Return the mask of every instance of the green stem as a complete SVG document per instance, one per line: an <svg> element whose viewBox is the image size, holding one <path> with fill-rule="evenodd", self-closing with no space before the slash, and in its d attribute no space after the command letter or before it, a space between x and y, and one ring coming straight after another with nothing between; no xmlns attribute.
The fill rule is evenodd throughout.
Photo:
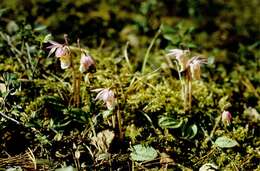
<svg viewBox="0 0 260 171"><path fill-rule="evenodd" d="M150 52L155 42L155 41L160 34L161 33L161 29L159 27L159 29L152 40L146 52L143 63L141 72L144 73L144 72L146 65L147 62L149 57Z"/></svg>
<svg viewBox="0 0 260 171"><path fill-rule="evenodd" d="M192 102L192 82L190 77L189 76L188 84L189 98L189 107L188 105L189 112L191 110Z"/></svg>
<svg viewBox="0 0 260 171"><path fill-rule="evenodd" d="M80 82L81 80L79 74L78 75L74 65L73 59L74 55L71 53L70 58L71 63L72 77L73 80L72 84L73 88L72 93L72 102L73 106L78 107L79 107L80 103ZM80 48L74 47L73 46L69 46L70 52L72 52L72 51L75 52L76 50L80 50ZM67 44L67 41L66 42Z"/></svg>
<svg viewBox="0 0 260 171"><path fill-rule="evenodd" d="M69 46L69 49L74 52L77 53L82 53L83 52L88 53L89 51L88 50L77 47L73 46Z"/></svg>
<svg viewBox="0 0 260 171"><path fill-rule="evenodd" d="M76 107L79 107L80 105L80 84L81 78L78 74L76 77L76 80L75 85L76 83L75 90L75 103Z"/></svg>
<svg viewBox="0 0 260 171"><path fill-rule="evenodd" d="M185 94L185 82L182 78L181 75L180 68L177 61L175 61L178 73L179 79L181 82L181 88L182 98L184 102L184 107L185 105L185 97L186 99Z"/></svg>
<svg viewBox="0 0 260 171"><path fill-rule="evenodd" d="M127 50L129 43L128 41L124 50L124 56L126 60L129 70L132 72L132 66L129 60Z"/></svg>
<svg viewBox="0 0 260 171"><path fill-rule="evenodd" d="M189 97L188 90L188 81L186 77L185 81L184 90L184 107L185 113L188 109L188 95Z"/></svg>
<svg viewBox="0 0 260 171"><path fill-rule="evenodd" d="M71 53L70 58L71 62L72 76L73 81L72 85L73 84L72 101L73 106L78 107L80 106L80 90L81 76L76 70L74 65L73 58L74 57L72 53ZM70 52L71 52L80 53L85 52L87 53L88 51L84 49L82 49L79 47L72 46L68 46L68 42L65 36L65 40L66 44L69 48Z"/></svg>

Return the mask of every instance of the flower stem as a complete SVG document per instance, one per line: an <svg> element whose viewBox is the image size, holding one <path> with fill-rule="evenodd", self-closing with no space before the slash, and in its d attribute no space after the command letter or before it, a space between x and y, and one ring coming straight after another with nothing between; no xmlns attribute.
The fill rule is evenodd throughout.
<svg viewBox="0 0 260 171"><path fill-rule="evenodd" d="M71 52L70 58L71 62L72 78L73 81L72 82L73 89L72 90L72 98L71 96L72 104L73 106L78 107L80 106L80 85L81 79L80 75L78 75L76 70L75 69L73 59L73 55ZM74 49L71 49L71 46L69 46L70 51L74 51ZM67 44L67 41L66 42Z"/></svg>
<svg viewBox="0 0 260 171"><path fill-rule="evenodd" d="M185 113L188 109L188 106L187 108L188 104L188 81L186 77L185 79L184 92L184 107Z"/></svg>
<svg viewBox="0 0 260 171"><path fill-rule="evenodd" d="M188 108L189 112L191 110L192 102L192 82L190 78L189 77L188 84L188 92L189 90L188 94L189 92L189 96L188 105L189 105Z"/></svg>
<svg viewBox="0 0 260 171"><path fill-rule="evenodd" d="M80 106L80 85L81 77L77 75L76 77L75 84L76 84L75 87L75 106L78 107Z"/></svg>
<svg viewBox="0 0 260 171"><path fill-rule="evenodd" d="M186 72L185 70L185 91L184 95L185 93L184 107L185 111L186 111L190 112L192 104L192 82L190 68L187 68Z"/></svg>
<svg viewBox="0 0 260 171"><path fill-rule="evenodd" d="M68 39L68 35L66 34L64 34L65 45L68 46L70 54L70 59L71 65L70 67L72 71L72 81L73 79L72 84L73 87L72 92L72 96L71 98L73 106L78 106L76 105L77 103L77 94L76 96L77 88L77 78L75 68L74 69L73 56L72 51L75 51L72 48L72 46L69 46Z"/></svg>
<svg viewBox="0 0 260 171"><path fill-rule="evenodd" d="M184 108L186 103L185 100L185 80L182 79L181 74L180 68L177 61L175 61L178 73L179 79L181 83L181 90L182 98L184 102Z"/></svg>
<svg viewBox="0 0 260 171"><path fill-rule="evenodd" d="M117 113L118 124L119 134L119 138L122 142L123 140L123 134L121 122L122 122L121 112L120 111L118 106Z"/></svg>
<svg viewBox="0 0 260 171"><path fill-rule="evenodd" d="M70 50L76 53L82 53L83 52L88 53L89 51L88 50L77 47L73 46L69 46Z"/></svg>
<svg viewBox="0 0 260 171"><path fill-rule="evenodd" d="M122 122L122 117L119 104L117 100L116 105L116 113L117 111L116 115L118 124L119 135L119 139L122 141L123 141L123 137ZM116 89L116 94L118 97L119 94L118 89ZM121 85L120 88L122 88ZM118 81L118 76L117 79Z"/></svg>

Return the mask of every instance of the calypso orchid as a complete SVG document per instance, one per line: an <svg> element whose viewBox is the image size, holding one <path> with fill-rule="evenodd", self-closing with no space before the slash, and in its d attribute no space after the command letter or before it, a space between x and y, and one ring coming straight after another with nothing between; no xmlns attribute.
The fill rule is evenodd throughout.
<svg viewBox="0 0 260 171"><path fill-rule="evenodd" d="M172 49L167 55L171 56L175 56L176 59L181 67L180 72L184 71L186 69L187 65L189 58L188 60L187 54L191 51L187 50L177 49Z"/></svg>
<svg viewBox="0 0 260 171"><path fill-rule="evenodd" d="M89 70L91 66L95 66L95 63L93 59L90 55L83 53L82 52L81 57L79 70L82 74L83 73Z"/></svg>
<svg viewBox="0 0 260 171"><path fill-rule="evenodd" d="M95 100L101 100L106 103L106 107L109 109L113 109L115 105L116 99L113 91L108 88L101 88L92 90L94 92L98 92L97 96L96 96Z"/></svg>
<svg viewBox="0 0 260 171"><path fill-rule="evenodd" d="M201 64L205 64L207 63L207 59L201 56L195 56L189 59L188 56L190 52L189 50L175 49L171 49L167 55L172 56L174 56L177 61L178 61L177 68L181 82L182 86L182 94L184 101L184 107L185 111L191 109L192 95L192 80L199 80L201 76L201 70L200 68ZM184 75L184 81L181 77L181 71ZM179 69L178 65L182 67Z"/></svg>
<svg viewBox="0 0 260 171"><path fill-rule="evenodd" d="M52 46L46 47L51 50L50 51L48 55L49 56L53 54L55 51L55 56L60 59L61 64L61 68L64 69L66 69L70 67L71 65L71 53L69 47L66 45L58 43L54 41L48 41L52 44L50 45Z"/></svg>
<svg viewBox="0 0 260 171"><path fill-rule="evenodd" d="M207 59L200 56L195 56L189 60L188 65L190 68L192 79L197 80L199 80L201 75L200 65L202 64L206 64L207 63Z"/></svg>

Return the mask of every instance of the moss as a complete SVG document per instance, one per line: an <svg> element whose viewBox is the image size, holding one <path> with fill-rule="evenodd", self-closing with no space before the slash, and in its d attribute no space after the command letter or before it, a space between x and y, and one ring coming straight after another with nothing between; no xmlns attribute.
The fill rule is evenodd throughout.
<svg viewBox="0 0 260 171"><path fill-rule="evenodd" d="M29 149L36 149L33 153L37 159L44 158L54 162L49 166L54 169L63 165L71 165L85 170L106 169L111 166L111 170L129 170L132 163L136 169L144 170L161 169L167 165L168 169L178 170L190 168L197 170L205 163L215 163L222 170L250 170L259 169L258 147L260 143L258 134L260 103L259 42L256 41L259 30L258 13L253 13L258 3L256 1L248 2L246 6L238 0L209 2L199 1L191 1L161 2L154 0L150 2L110 1L104 2L79 1L53 2L36 0L30 3L23 4L13 1L2 4L10 9L0 11L0 54L0 65L1 83L6 86L7 93L0 93L1 111L4 115L1 119L2 146L0 157L6 157L5 153L9 153L9 149L5 148L11 142L6 139L6 131L13 138L20 129L12 124L19 123L25 133ZM80 38L81 47L87 50L96 62L96 69L80 75L78 69L80 58L79 52L73 54L74 69L81 81L79 90L80 102L78 106L73 104L73 73L72 69L62 70L58 59L52 56L48 57L46 38L50 37L48 32L52 32L54 39L63 44L61 33L69 32L69 44L77 47L76 38ZM210 59L209 64L202 67L202 80L192 82L192 107L190 111L184 111L180 81L174 59L167 59L166 52L172 48L188 49L199 52ZM175 163L160 164L159 158L152 161L137 164L129 159L130 147L139 143L153 146L159 154L167 154ZM95 145L91 144L91 138L107 128L116 134L111 146L108 151L109 160L97 158ZM117 106L109 111L103 102L95 99L97 93L91 91L98 88L108 88L114 92ZM227 149L222 149L214 145L214 141L221 136L227 136L237 141L239 146ZM232 121L229 127L222 124L220 116L224 109L232 113ZM159 123L160 117L169 117L173 128L163 128ZM146 67L142 68L145 54L153 39L155 40L148 57ZM76 160L74 153L80 151L80 158ZM160 26L161 31L158 37L154 38ZM125 155L125 156L120 163L117 159ZM9 28L15 23L17 28ZM104 113L109 114L104 118Z"/></svg>

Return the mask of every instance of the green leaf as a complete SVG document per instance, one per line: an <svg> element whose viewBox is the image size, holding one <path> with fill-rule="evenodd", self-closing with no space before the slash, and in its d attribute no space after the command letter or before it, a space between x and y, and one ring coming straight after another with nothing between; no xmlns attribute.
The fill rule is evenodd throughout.
<svg viewBox="0 0 260 171"><path fill-rule="evenodd" d="M187 139L191 139L195 137L198 131L197 125L195 124L193 124L189 126L184 128L182 134L183 138Z"/></svg>
<svg viewBox="0 0 260 171"><path fill-rule="evenodd" d="M162 27L161 27L163 35L166 34L176 34L177 32L176 28L174 28L170 26L166 25L162 25Z"/></svg>
<svg viewBox="0 0 260 171"><path fill-rule="evenodd" d="M218 137L215 142L216 145L221 148L231 148L239 145L237 141L235 140L233 140L225 136L221 136L223 137Z"/></svg>
<svg viewBox="0 0 260 171"><path fill-rule="evenodd" d="M194 43L188 43L187 46L189 48L197 48L197 45Z"/></svg>
<svg viewBox="0 0 260 171"><path fill-rule="evenodd" d="M103 111L102 114L103 118L105 119L112 115L113 113L113 108L112 110L110 109Z"/></svg>
<svg viewBox="0 0 260 171"><path fill-rule="evenodd" d="M213 65L215 62L215 57L213 56L209 56L208 59L208 65Z"/></svg>
<svg viewBox="0 0 260 171"><path fill-rule="evenodd" d="M52 39L52 35L50 34L48 34L44 37L43 42L46 43L50 40Z"/></svg>
<svg viewBox="0 0 260 171"><path fill-rule="evenodd" d="M218 103L219 106L222 111L231 106L231 104L232 103L228 102L229 96L225 96L221 98Z"/></svg>
<svg viewBox="0 0 260 171"><path fill-rule="evenodd" d="M47 28L47 26L43 25L39 25L35 27L34 30L35 31L39 32L42 31L46 30Z"/></svg>
<svg viewBox="0 0 260 171"><path fill-rule="evenodd" d="M179 36L178 35L168 34L163 34L163 37L167 40L171 42L173 44L178 44L181 40Z"/></svg>
<svg viewBox="0 0 260 171"><path fill-rule="evenodd" d="M0 17L6 12L9 10L6 8L2 8L4 9L0 9Z"/></svg>
<svg viewBox="0 0 260 171"><path fill-rule="evenodd" d="M157 156L157 151L152 147L146 147L143 145L139 144L134 146L133 147L132 151L130 155L132 160L137 161L147 161L155 159Z"/></svg>
<svg viewBox="0 0 260 171"><path fill-rule="evenodd" d="M162 116L159 120L158 123L161 128L177 128L181 127L181 126L183 122L183 120L177 120L171 117L166 116Z"/></svg>

